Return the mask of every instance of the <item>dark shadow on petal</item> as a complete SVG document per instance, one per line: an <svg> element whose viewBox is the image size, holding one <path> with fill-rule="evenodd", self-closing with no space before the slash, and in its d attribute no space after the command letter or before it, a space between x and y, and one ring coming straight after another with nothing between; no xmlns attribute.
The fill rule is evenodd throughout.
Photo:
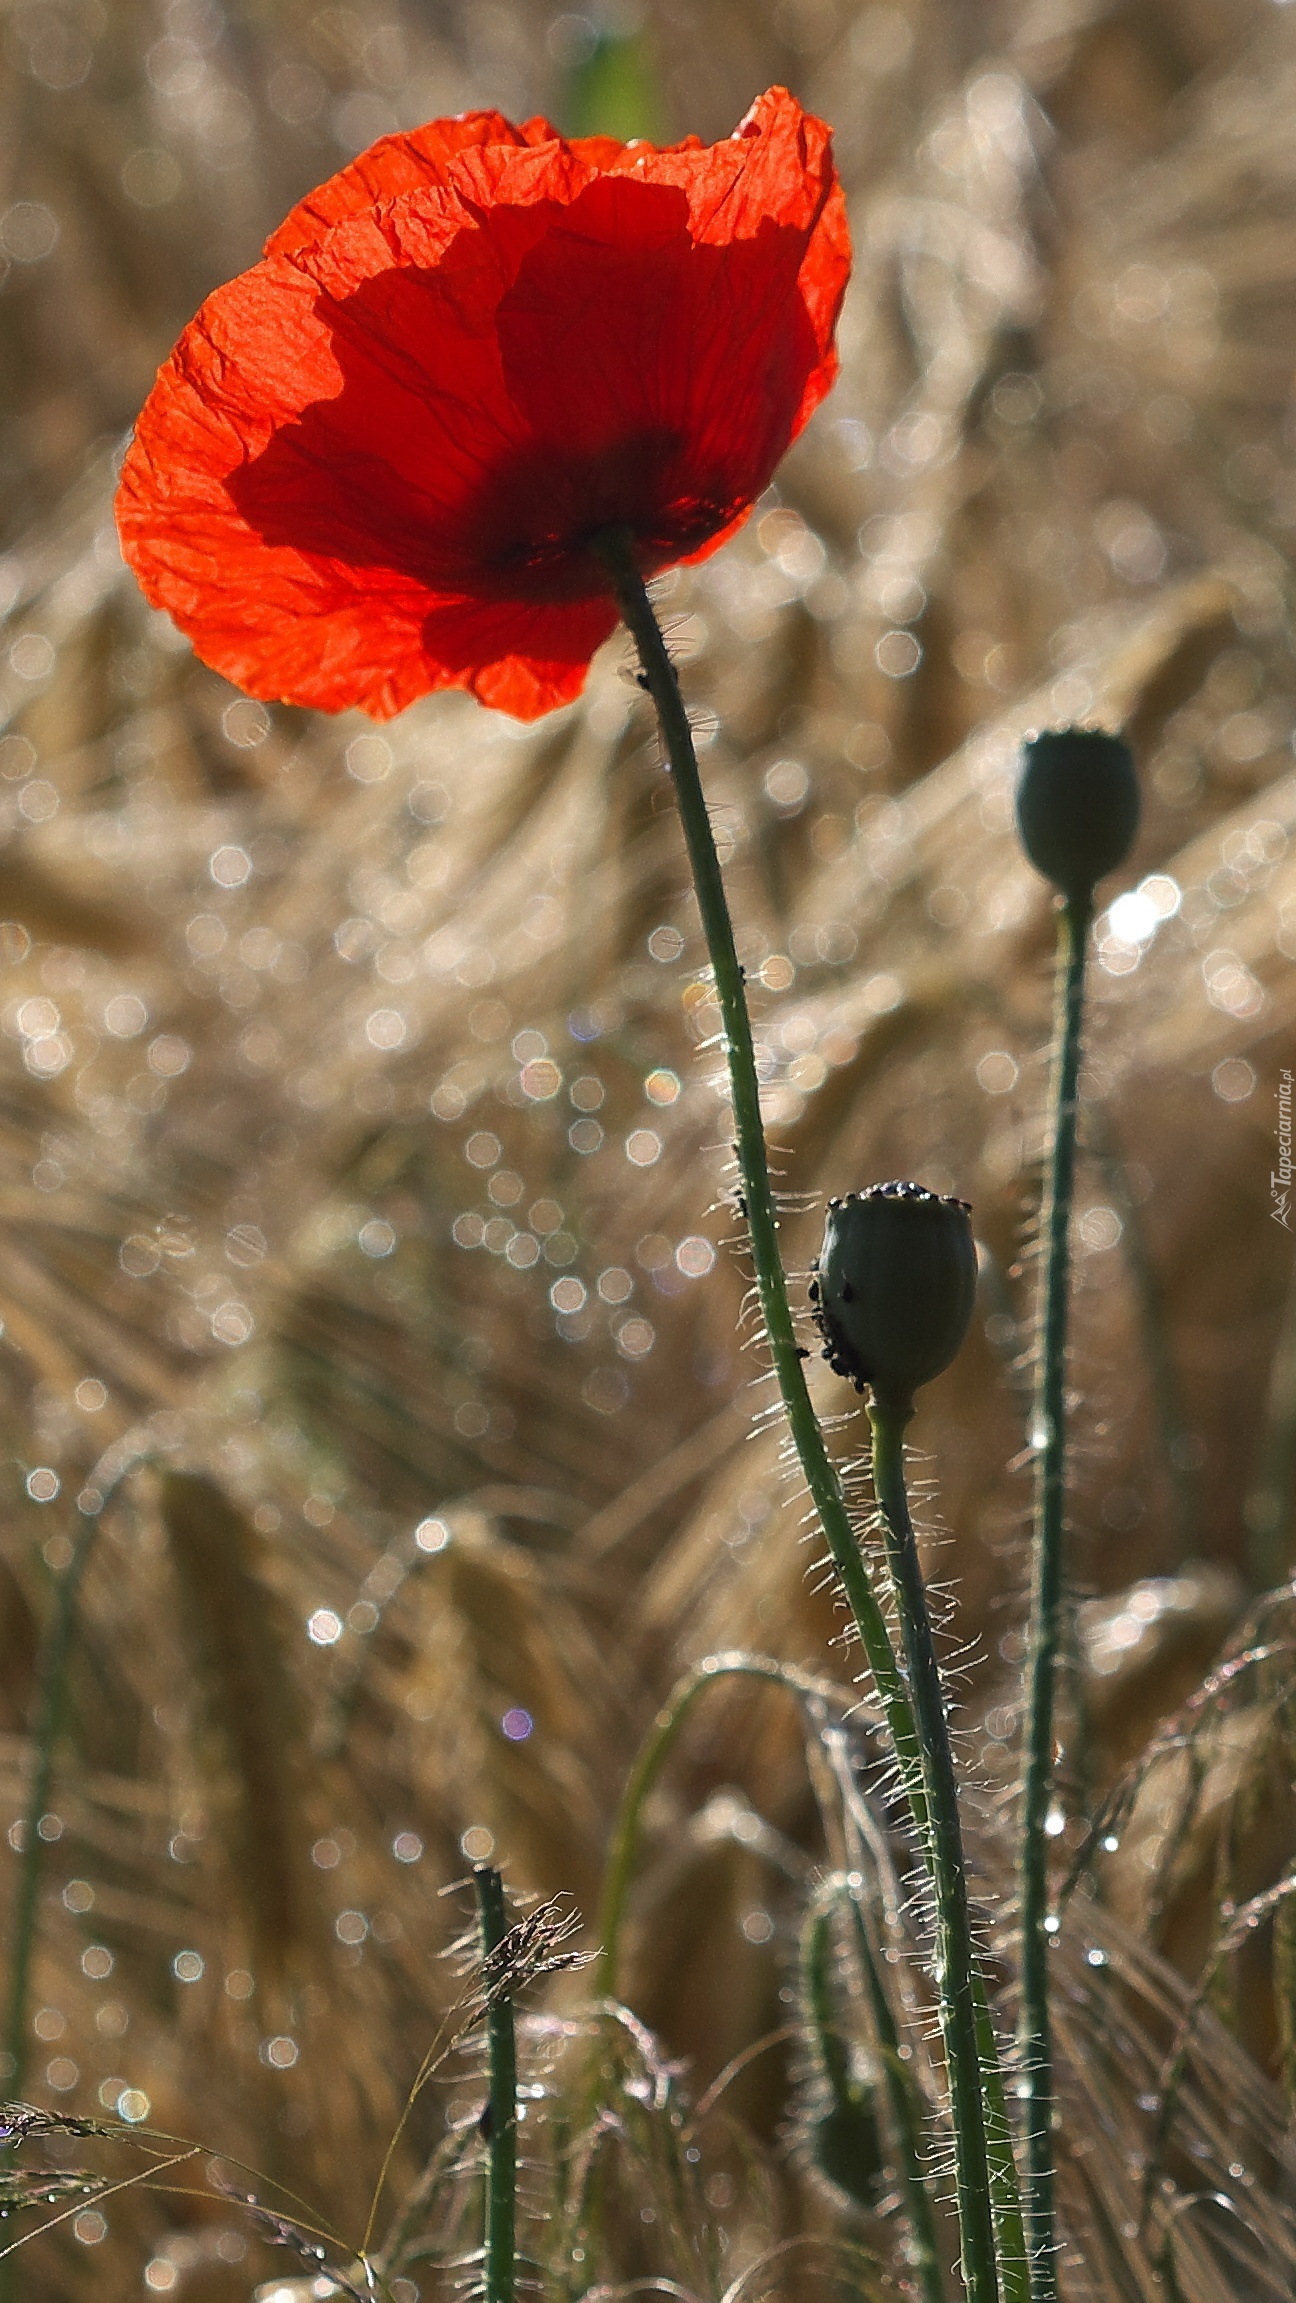
<svg viewBox="0 0 1296 2303"><path fill-rule="evenodd" d="M593 181L572 204L490 209L458 237L434 270L394 266L337 303L321 298L342 382L337 395L310 405L227 483L235 507L266 542L355 568L387 569L426 586L433 600L534 606L601 599L607 576L587 545L596 531L616 524L631 529L647 569L689 556L731 524L763 489L788 442L805 385L822 356L797 283L809 233L765 221L756 236L726 245L694 245L680 189L624 177Z"/></svg>

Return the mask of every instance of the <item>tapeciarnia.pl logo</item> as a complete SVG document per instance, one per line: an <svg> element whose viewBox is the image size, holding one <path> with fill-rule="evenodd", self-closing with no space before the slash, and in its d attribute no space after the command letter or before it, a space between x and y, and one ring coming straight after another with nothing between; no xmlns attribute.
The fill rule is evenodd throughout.
<svg viewBox="0 0 1296 2303"><path fill-rule="evenodd" d="M1277 1093L1277 1165L1270 1178L1273 1219L1286 1229L1291 1230L1290 1209L1292 1174L1292 1073L1289 1068L1279 1071Z"/></svg>

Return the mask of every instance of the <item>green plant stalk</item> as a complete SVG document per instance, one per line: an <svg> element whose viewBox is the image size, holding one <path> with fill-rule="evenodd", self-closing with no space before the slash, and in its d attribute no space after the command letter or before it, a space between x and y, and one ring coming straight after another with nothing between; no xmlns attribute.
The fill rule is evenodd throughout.
<svg viewBox="0 0 1296 2303"><path fill-rule="evenodd" d="M926 1839L921 1768L913 1714L883 1616L853 1532L838 1472L828 1452L807 1387L780 1257L776 1214L760 1108L759 1089L744 983L690 728L676 674L625 531L607 531L595 541L611 575L620 608L638 650L644 679L653 701L670 767L721 1013L733 1108L736 1153L764 1330L796 1453L870 1667L920 1839Z"/></svg>
<svg viewBox="0 0 1296 2303"><path fill-rule="evenodd" d="M1169 1324L1158 1278L1149 1251L1141 1209L1131 1190L1124 1161L1110 1129L1095 1112L1094 1147L1121 1219L1126 1263L1138 1300L1143 1358L1146 1365L1172 1503L1175 1557L1186 1563L1202 1555L1194 1472L1178 1457L1188 1428L1179 1376L1169 1346Z"/></svg>
<svg viewBox="0 0 1296 2303"><path fill-rule="evenodd" d="M33 1728L34 1764L23 1821L24 1831L19 1875L12 1921L11 1963L5 2037L7 2076L4 2093L13 2099L22 2099L27 2059L27 2013L35 1948L43 1848L38 1824L48 1810L52 1790L55 1754L65 1708L68 1663L80 1585L97 1530L97 1520L87 1517L75 1540L72 1557L58 1582L54 1612L41 1647ZM17 2257L11 2256L0 2263L0 2303L12 2303L18 2282ZM9 2154L0 2150L0 2168Z"/></svg>
<svg viewBox="0 0 1296 2303"><path fill-rule="evenodd" d="M738 1651L708 1657L681 1678L659 1712L637 1755L614 1825L597 1918L600 1948L597 1976L599 1995L613 2000L619 1996L621 1935L646 1803L695 1700L712 1681L729 1676L760 1677L802 1695L823 1695L823 1684L791 1665ZM974 1977L978 2047L984 2091L990 2190L997 2240L1002 2303L1031 2303L1018 2183L997 2044L981 1975ZM921 2184L921 2163L915 2139L913 2162Z"/></svg>
<svg viewBox="0 0 1296 2303"><path fill-rule="evenodd" d="M508 1930L501 1874L484 1864L474 1868L485 1988L488 2095L483 2123L487 2134L482 2294L486 2303L516 2303L517 2088L517 2067L514 2013L507 1977L498 1958Z"/></svg>
<svg viewBox="0 0 1296 2303"><path fill-rule="evenodd" d="M599 1948L595 1975L597 1996L606 2001L619 2002L621 1991L621 1946L625 1915L638 1852L644 1811L663 1767L699 1694L716 1679L735 1676L753 1677L789 1686L795 1692L821 1692L810 1677L774 1660L734 1651L705 1658L676 1683L641 1744L620 1801L605 1865L595 1929ZM591 2065L586 2076L586 2100L580 2126L588 2125L593 2116L600 2072ZM601 2219L601 2206L597 2191L591 2193L593 2223Z"/></svg>
<svg viewBox="0 0 1296 2303"><path fill-rule="evenodd" d="M1293 1508L1296 1503L1296 1267L1293 1263L1281 1324L1274 1350L1261 1435L1244 1510L1251 1541L1250 1556L1252 1580L1258 1590L1267 1590L1283 1582L1292 1571Z"/></svg>
<svg viewBox="0 0 1296 2303"><path fill-rule="evenodd" d="M945 2303L936 2223L924 2167L922 2144L923 2107L909 2068L902 2057L894 2014L878 1970L877 1957L857 1894L847 1887L846 1896L884 2077L906 2216L910 2229L910 2262L923 2303Z"/></svg>
<svg viewBox="0 0 1296 2303"><path fill-rule="evenodd" d="M975 1971L973 1979L991 2204L996 2240L996 2254L1001 2303L1032 2303L1032 2290L1019 2183L997 2039L982 1975Z"/></svg>
<svg viewBox="0 0 1296 2303"><path fill-rule="evenodd" d="M811 2084L806 2105L806 2140L811 2160L818 2171L862 2213L870 2213L888 2168L875 2074L862 2078L855 2074L849 2041L837 2005L834 1971L836 1960L835 1906L843 1883L834 1877L826 1882L810 1902L800 1934L799 1957L801 1997L805 2036L801 2044L810 2048Z"/></svg>
<svg viewBox="0 0 1296 2303"><path fill-rule="evenodd" d="M875 1398L869 1412L873 1436L873 1477L902 1631L912 1700L918 1724L928 1812L936 1939L934 1967L938 2016L946 2064L955 2157L955 2188L962 2249L962 2270L969 2303L994 2303L999 2287L983 2093L974 1949L954 1766L944 1698L904 1479L903 1437L912 1409Z"/></svg>
<svg viewBox="0 0 1296 2303"><path fill-rule="evenodd" d="M38 1823L49 1809L56 1748L64 1714L68 1663L80 1584L97 1529L97 1521L87 1518L78 1533L71 1558L57 1584L55 1607L41 1650L33 1727L34 1763L25 1810L21 1862L12 1923L10 1976L6 2025L7 2091L15 2098L21 2097L27 2061L27 2009L35 1947L38 1902L44 1845Z"/></svg>
<svg viewBox="0 0 1296 2303"><path fill-rule="evenodd" d="M616 1999L619 1987L621 1934L645 1806L695 1701L704 1689L723 1678L743 1676L778 1684L799 1696L822 1696L825 1688L810 1675L776 1660L736 1651L709 1657L681 1678L658 1714L639 1751L614 1826L598 1916L600 1996ZM884 2075L900 2167L899 2173L912 2240L912 2263L924 2303L945 2303L935 2220L923 2167L921 2142L922 2110L900 2051L899 2038L860 1911L853 1896L848 1896ZM1015 2177L1009 2145L1008 2160L1012 2197L1015 2203ZM835 2027L823 2024L822 2034L840 2043ZM1000 2094L1002 2133L1008 2132ZM834 2076L825 2051L825 2064L831 2082Z"/></svg>
<svg viewBox="0 0 1296 2303"><path fill-rule="evenodd" d="M1041 1359L1032 1438L1037 1451L1033 1587L1027 1666L1025 1766L1021 1826L1020 1881L1022 1995L1019 2038L1026 2135L1026 2227L1034 2303L1054 2303L1057 2296L1055 2174L1052 2123L1054 2078L1048 1968L1048 1818L1053 1790L1055 1685L1062 1626L1066 1456L1066 1355L1070 1286L1070 1224L1074 1184L1086 942L1092 911L1091 901L1068 899L1059 916L1055 1057L1051 1105L1051 1146L1042 1221L1044 1260Z"/></svg>
<svg viewBox="0 0 1296 2303"><path fill-rule="evenodd" d="M596 1924L599 1951L596 1978L599 1997L615 2000L620 1996L620 1957L623 1923L638 1850L644 1810L664 1764L699 1694L718 1679L736 1676L757 1678L783 1685L799 1694L822 1693L822 1688L810 1676L777 1661L738 1651L708 1657L679 1680L657 1715L639 1751L621 1800L611 1839Z"/></svg>
<svg viewBox="0 0 1296 2303"><path fill-rule="evenodd" d="M790 1311L760 1110L758 1081L743 979L689 725L675 672L625 531L610 531L597 539L653 700L672 774L721 1013L733 1104L737 1155L760 1305L773 1366L798 1459L870 1667L925 1860L932 1869L931 1823L913 1710L880 1608L857 1544L840 1482L810 1399ZM977 2034L985 2078L991 2153L988 2187L994 2199L1004 2303L1027 2303L1028 2287L1016 2178L994 2035L980 1977L975 1978Z"/></svg>
<svg viewBox="0 0 1296 2303"><path fill-rule="evenodd" d="M802 1989L823 2074L835 2103L844 2104L850 2101L852 2083L849 2053L834 2003L830 1973L833 1955L832 1918L838 1883L830 1882L829 1891L813 1904L802 1948Z"/></svg>

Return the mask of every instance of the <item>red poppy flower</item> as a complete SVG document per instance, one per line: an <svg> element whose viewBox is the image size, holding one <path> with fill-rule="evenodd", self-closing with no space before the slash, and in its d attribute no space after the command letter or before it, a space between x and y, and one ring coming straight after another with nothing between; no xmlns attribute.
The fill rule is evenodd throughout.
<svg viewBox="0 0 1296 2303"><path fill-rule="evenodd" d="M384 139L302 202L269 241L262 262L209 297L157 378L126 459L117 506L123 548L151 602L168 610L204 659L255 696L333 710L355 705L386 718L427 690L457 685L524 719L577 696L592 654L618 622L607 573L589 538L612 525L629 529L644 573L708 555L742 519L836 375L833 330L849 266L849 241L826 128L782 89L771 89L727 142L660 149L595 137L567 143L542 119L515 128L495 113L473 114Z"/></svg>

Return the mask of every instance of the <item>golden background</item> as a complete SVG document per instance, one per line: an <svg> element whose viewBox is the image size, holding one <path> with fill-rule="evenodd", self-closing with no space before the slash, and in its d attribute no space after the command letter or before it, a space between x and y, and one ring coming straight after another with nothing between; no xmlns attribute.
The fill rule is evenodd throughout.
<svg viewBox="0 0 1296 2303"><path fill-rule="evenodd" d="M306 2193L353 2238L451 1978L438 1959L463 1907L436 1892L492 1851L513 1886L595 1902L611 1814L639 1735L680 1667L742 1643L821 1669L835 1620L808 1553L750 1345L695 913L654 736L619 637L596 660L583 704L527 729L449 696L378 731L243 700L141 603L110 528L114 458L174 333L307 188L388 129L479 104L625 133L725 135L761 87L781 80L833 123L857 241L838 386L736 543L662 590L698 721L767 1074L792 1266L811 1261L823 1194L902 1174L974 1200L985 1296L971 1341L916 1421L967 1671L963 1710L991 1842L1011 1803L1023 1581L1033 1236L1049 1026L1051 909L1011 830L1012 755L1022 730L1092 717L1130 732L1145 818L1122 888L1146 893L1097 929L1077 1237L1074 1552L1091 1736L1068 1755L1080 1812L1291 1562L1296 1350L1289 1234L1274 1220L1278 1075L1296 1047L1296 705L1289 542L1296 525L1296 10L1260 0L668 0L604 17L508 3L6 0L0 12L0 1317L0 1883L15 1934L37 1747L53 1750L19 2083L34 2103L186 2134ZM654 1813L627 1992L699 2088L782 2016L798 1881L819 1851L795 1725L775 1696L711 1697ZM1197 1975L1215 1901L1281 1877L1292 1831L1285 1697L1162 1766L1105 1878L1108 1900ZM174 2292L210 2303L300 2275L208 2188L206 2204L134 2189L17 2259L30 2297ZM808 2212L773 2143L787 2109L787 2056L771 2052L728 2092L777 2232ZM1285 2021L1262 1929L1235 1975L1246 2039L1276 2073ZM72 1630L56 1749L48 1698L61 1606ZM407 2135L400 2185L439 2133L444 2090Z"/></svg>

